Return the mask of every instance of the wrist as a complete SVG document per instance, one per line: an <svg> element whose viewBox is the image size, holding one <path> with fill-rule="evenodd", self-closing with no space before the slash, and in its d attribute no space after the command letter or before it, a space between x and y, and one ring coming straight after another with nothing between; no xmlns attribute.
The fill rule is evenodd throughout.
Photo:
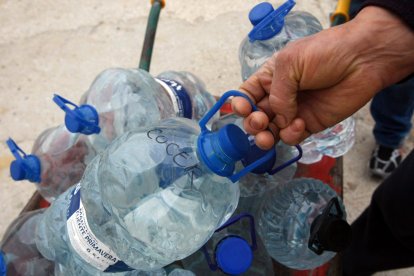
<svg viewBox="0 0 414 276"><path fill-rule="evenodd" d="M380 84L379 89L383 88L399 81L410 74L414 71L414 32L401 20L394 14L382 8L372 6L368 6L362 10L355 19L350 22L349 29L354 35L355 50L359 57L359 63L367 69L372 71L375 77L377 77Z"/></svg>

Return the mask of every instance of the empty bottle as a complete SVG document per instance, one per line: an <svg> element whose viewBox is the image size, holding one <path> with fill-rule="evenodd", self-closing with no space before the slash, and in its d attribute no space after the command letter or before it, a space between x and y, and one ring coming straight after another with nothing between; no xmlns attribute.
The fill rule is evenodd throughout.
<svg viewBox="0 0 414 276"><path fill-rule="evenodd" d="M323 131L312 135L305 140L301 144L303 151L303 157L299 162L306 164L314 163L320 161L324 155L336 158L341 156L348 152L351 149L355 142L355 121L353 117L350 117L339 123L334 126Z"/></svg>
<svg viewBox="0 0 414 276"><path fill-rule="evenodd" d="M86 137L71 133L63 125L46 130L38 136L33 146L31 154L27 154L21 149L17 145L12 139L8 139L7 144L16 159L10 164L10 174L14 181L27 180L36 184L36 188L43 197L50 202L52 201L71 186L79 182L83 174L87 164L96 154Z"/></svg>
<svg viewBox="0 0 414 276"><path fill-rule="evenodd" d="M179 72L173 71L164 71L155 78L164 88L167 91L171 90L176 91L175 94L179 95L179 92L188 94L190 104L188 108L184 106L188 101L176 100L178 107L176 114L177 117L183 117L199 121L216 102L215 98L206 90L205 85L198 77L188 72L183 71ZM183 107L178 104L182 101ZM180 86L182 87L180 91Z"/></svg>
<svg viewBox="0 0 414 276"><path fill-rule="evenodd" d="M278 186L273 191L267 199L259 216L258 231L269 254L278 262L290 268L302 270L315 268L325 263L335 256L336 252L342 251L350 243L351 235L351 229L346 220L345 208L336 193L327 185L316 179L300 178Z"/></svg>
<svg viewBox="0 0 414 276"><path fill-rule="evenodd" d="M96 271L92 274L89 273L84 270L83 267L75 265L74 267L69 268L58 263L55 263L55 267L54 276L80 275L106 276L167 276L166 271L165 273L164 269L160 269L155 271L147 272L145 271L135 270L124 272L116 272L112 273L108 272L104 272ZM182 275L185 276L187 275Z"/></svg>
<svg viewBox="0 0 414 276"><path fill-rule="evenodd" d="M314 16L307 12L302 11L290 12L296 3L292 0L288 0L278 8L274 9L270 3L264 2L257 5L249 12L249 19L253 27L248 35L242 42L239 49L239 59L241 66L242 79L245 80L255 72L276 52L282 49L288 43L297 39L314 34L322 30L321 24Z"/></svg>
<svg viewBox="0 0 414 276"><path fill-rule="evenodd" d="M165 72L155 79L144 70L116 68L103 71L95 80L82 98L79 106L55 94L54 100L65 112L65 124L69 131L88 135L93 147L99 152L106 148L114 139L126 132L153 125L161 119L177 116L181 117L197 119L201 118L207 110L211 108L215 101L213 97L205 89L204 84L191 74L186 72Z"/></svg>
<svg viewBox="0 0 414 276"><path fill-rule="evenodd" d="M201 132L195 121L183 118L172 118L164 120L149 128L123 134L89 164L81 181L77 188L64 195L64 199L56 201L54 205L71 203L65 220L65 213L54 210L53 204L45 216L39 236L38 243L43 255L64 265L74 263L87 269L113 272L133 269L154 270L186 257L202 246L211 236L216 228L225 222L233 213L239 197L239 187L235 183L244 175L269 159L267 155L235 174L235 164L245 156L249 147L249 141L243 131L235 125L229 125L218 132L210 132L205 126L228 97L243 95L238 92L227 92L223 98L214 106L200 122Z"/></svg>
<svg viewBox="0 0 414 276"><path fill-rule="evenodd" d="M12 222L4 234L3 239L0 245L0 275L19 275L26 276L49 275L53 275L54 269L54 263L48 260L41 255L36 246L35 239L35 230L44 212L44 209L28 212L22 214Z"/></svg>
<svg viewBox="0 0 414 276"><path fill-rule="evenodd" d="M192 272L191 271L180 268L176 268L172 270L168 275L169 276L195 276L197 275Z"/></svg>

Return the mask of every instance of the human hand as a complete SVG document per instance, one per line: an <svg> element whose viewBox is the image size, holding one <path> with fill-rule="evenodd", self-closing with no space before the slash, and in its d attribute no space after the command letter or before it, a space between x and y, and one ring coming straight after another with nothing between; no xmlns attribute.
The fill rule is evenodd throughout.
<svg viewBox="0 0 414 276"><path fill-rule="evenodd" d="M262 112L251 113L251 107L244 98L234 98L232 102L233 110L238 114L246 117L244 124L246 131L256 136L256 144L262 148L268 149L275 143L274 139L281 139L286 143L292 145L299 143L311 134L316 133L336 124L348 117L362 107L381 89L400 80L414 71L414 33L398 17L379 7L367 7L361 11L355 19L347 23L288 44L284 49L277 53L257 72L241 85L240 90L250 96ZM273 134L266 130L268 127Z"/></svg>

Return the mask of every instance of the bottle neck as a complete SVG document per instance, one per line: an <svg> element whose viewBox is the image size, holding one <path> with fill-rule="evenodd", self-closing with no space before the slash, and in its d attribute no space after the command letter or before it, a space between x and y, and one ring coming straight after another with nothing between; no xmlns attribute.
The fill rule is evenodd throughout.
<svg viewBox="0 0 414 276"><path fill-rule="evenodd" d="M183 85L173 80L154 78L163 88L170 98L175 112L177 117L182 117L190 119L193 117L192 106L191 98Z"/></svg>

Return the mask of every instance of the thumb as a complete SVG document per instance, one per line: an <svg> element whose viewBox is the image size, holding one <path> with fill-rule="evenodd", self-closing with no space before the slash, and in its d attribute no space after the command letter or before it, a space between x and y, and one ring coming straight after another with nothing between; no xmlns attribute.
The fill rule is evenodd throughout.
<svg viewBox="0 0 414 276"><path fill-rule="evenodd" d="M274 121L279 128L286 128L297 115L297 96L299 85L299 83L301 72L294 67L297 62L297 54L285 48L287 50L283 50L273 57L275 61L273 77L269 95L269 103L272 110L276 116Z"/></svg>

